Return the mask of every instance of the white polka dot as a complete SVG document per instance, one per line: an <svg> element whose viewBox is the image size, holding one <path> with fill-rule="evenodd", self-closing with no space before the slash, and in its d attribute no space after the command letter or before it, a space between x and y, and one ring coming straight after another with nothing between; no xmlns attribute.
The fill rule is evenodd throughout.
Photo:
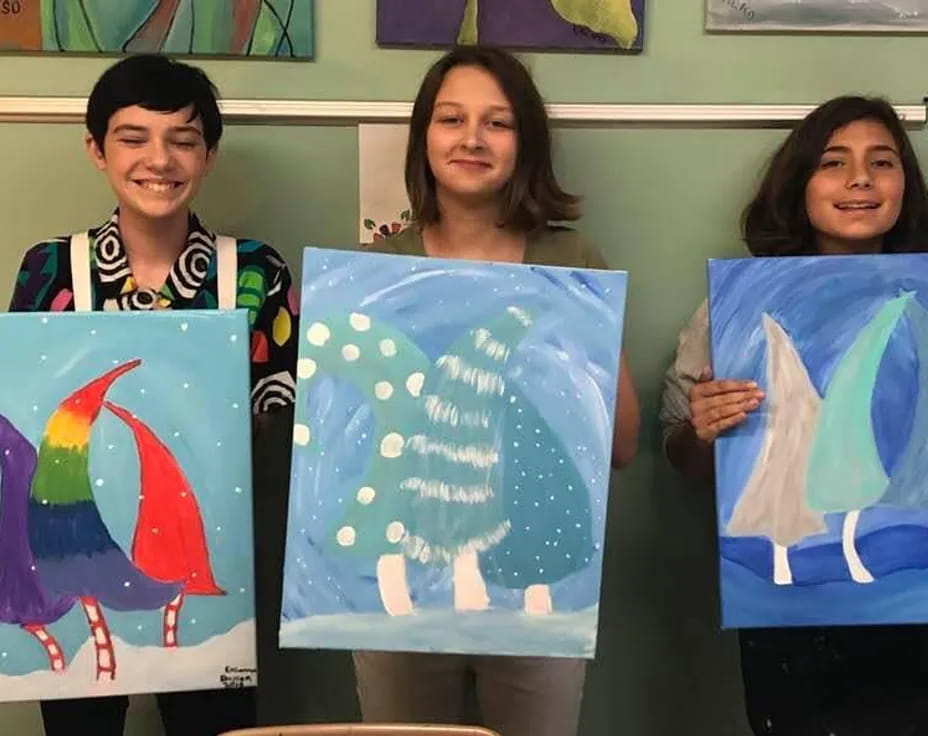
<svg viewBox="0 0 928 736"><path fill-rule="evenodd" d="M374 391L376 398L383 400L389 399L393 393L393 387L388 381L380 381L375 384Z"/></svg>
<svg viewBox="0 0 928 736"><path fill-rule="evenodd" d="M374 500L376 493L372 487L364 486L358 490L357 497L358 502L363 505L368 505Z"/></svg>
<svg viewBox="0 0 928 736"><path fill-rule="evenodd" d="M95 482L96 486L98 487L102 487L104 484L104 480L102 479L97 479Z"/></svg>
<svg viewBox="0 0 928 736"><path fill-rule="evenodd" d="M241 487L236 487L235 486L234 491L236 494L241 494L243 491Z"/></svg>
<svg viewBox="0 0 928 736"><path fill-rule="evenodd" d="M387 338L380 341L379 344L379 348L382 355L386 357L392 357L396 355L397 351L395 343L392 339Z"/></svg>
<svg viewBox="0 0 928 736"><path fill-rule="evenodd" d="M307 332L307 338L310 343L315 346L323 346L329 339L331 335L329 328L324 323L316 322L310 326Z"/></svg>
<svg viewBox="0 0 928 736"><path fill-rule="evenodd" d="M309 427L303 424L294 424L293 438L293 442L298 445L304 446L309 444L311 436Z"/></svg>
<svg viewBox="0 0 928 736"><path fill-rule="evenodd" d="M360 349L355 344L348 344L342 347L341 353L344 360L351 362L356 361L360 356Z"/></svg>
<svg viewBox="0 0 928 736"><path fill-rule="evenodd" d="M406 382L407 389L412 396L417 397L419 396L425 380L424 374L417 372L409 376Z"/></svg>
<svg viewBox="0 0 928 736"><path fill-rule="evenodd" d="M297 374L300 379L309 379L314 375L317 369L317 365L315 361L309 358L299 359L297 366Z"/></svg>
<svg viewBox="0 0 928 736"><path fill-rule="evenodd" d="M371 325L371 321L369 317L363 314L357 313L352 313L349 318L349 322L352 328L357 331L362 332L369 330Z"/></svg>
<svg viewBox="0 0 928 736"><path fill-rule="evenodd" d="M237 335L233 334L234 335L230 335L230 342L234 342L233 343L237 341Z"/></svg>
<svg viewBox="0 0 928 736"><path fill-rule="evenodd" d="M184 332L186 332L188 328L188 323L184 322L180 324L180 330Z"/></svg>
<svg viewBox="0 0 928 736"><path fill-rule="evenodd" d="M129 588L131 584L130 581L126 580L128 581L124 581L124 587Z"/></svg>
<svg viewBox="0 0 928 736"><path fill-rule="evenodd" d="M395 544L401 540L405 532L405 527L400 521L393 521L386 527L386 537L389 542Z"/></svg>
<svg viewBox="0 0 928 736"><path fill-rule="evenodd" d="M340 546L351 546L354 544L356 537L356 533L353 527L349 526L343 526L338 531L336 535L336 540Z"/></svg>
<svg viewBox="0 0 928 736"><path fill-rule="evenodd" d="M395 458L401 456L405 440L402 435L393 432L388 434L381 440L380 451L382 456L386 458Z"/></svg>

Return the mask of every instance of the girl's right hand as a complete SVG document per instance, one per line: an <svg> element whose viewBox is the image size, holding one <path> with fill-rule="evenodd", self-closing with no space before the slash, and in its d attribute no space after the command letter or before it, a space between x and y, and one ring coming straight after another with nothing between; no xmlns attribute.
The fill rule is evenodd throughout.
<svg viewBox="0 0 928 736"><path fill-rule="evenodd" d="M746 418L748 413L756 409L764 397L764 393L754 381L730 380L712 380L712 370L708 367L703 369L696 384L692 388L689 395L691 416L691 423L697 436L706 443L712 443L720 433L740 423Z"/></svg>

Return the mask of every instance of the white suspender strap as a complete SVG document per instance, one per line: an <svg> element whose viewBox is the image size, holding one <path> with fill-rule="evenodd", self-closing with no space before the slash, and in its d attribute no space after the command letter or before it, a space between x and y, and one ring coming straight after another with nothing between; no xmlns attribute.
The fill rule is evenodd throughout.
<svg viewBox="0 0 928 736"><path fill-rule="evenodd" d="M91 284L91 261L89 232L73 233L70 240L71 272L75 311L92 311ZM216 236L217 260L217 277L218 305L220 309L235 309L237 298L237 243L235 238L224 236Z"/></svg>
<svg viewBox="0 0 928 736"><path fill-rule="evenodd" d="M237 298L237 239L227 236L216 235L218 309L235 309Z"/></svg>
<svg viewBox="0 0 928 736"><path fill-rule="evenodd" d="M89 232L72 233L70 240L70 251L72 286L74 301L74 310L78 312L92 311L93 307L91 296L91 261Z"/></svg>

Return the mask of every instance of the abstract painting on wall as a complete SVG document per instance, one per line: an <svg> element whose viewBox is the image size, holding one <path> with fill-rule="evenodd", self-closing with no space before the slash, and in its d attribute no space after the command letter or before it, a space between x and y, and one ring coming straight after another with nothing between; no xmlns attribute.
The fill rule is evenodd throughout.
<svg viewBox="0 0 928 736"><path fill-rule="evenodd" d="M0 337L18 348L5 356L0 398L0 700L25 700L248 686L256 684L251 508L247 321L243 312L161 313L9 314L0 315Z"/></svg>
<svg viewBox="0 0 928 736"><path fill-rule="evenodd" d="M177 55L312 58L314 42L313 19L313 0L118 0L6 0L0 4L0 50L91 53L164 53Z"/></svg>
<svg viewBox="0 0 928 736"><path fill-rule="evenodd" d="M928 0L707 0L706 23L707 30L732 31L813 31L868 32L923 32L928 29Z"/></svg>
<svg viewBox="0 0 928 736"><path fill-rule="evenodd" d="M503 2L491 0L377 0L377 42L382 45L447 47L455 43L469 44L480 43L515 48L559 49L585 51L641 51L643 41L645 0L507 0Z"/></svg>
<svg viewBox="0 0 928 736"><path fill-rule="evenodd" d="M303 310L280 641L282 647L331 648L590 657L594 656L613 418L627 276L622 272L469 262L307 248L304 253Z"/></svg>
<svg viewBox="0 0 928 736"><path fill-rule="evenodd" d="M928 622L928 396L928 257L917 255L764 258L709 261L710 316L714 374L721 378L755 380L766 394L759 408L716 442L717 490L723 625L729 627L910 623Z"/></svg>

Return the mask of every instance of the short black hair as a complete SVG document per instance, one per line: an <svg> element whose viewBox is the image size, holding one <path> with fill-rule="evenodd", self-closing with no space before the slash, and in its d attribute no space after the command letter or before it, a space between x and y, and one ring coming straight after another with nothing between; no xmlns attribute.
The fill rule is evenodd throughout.
<svg viewBox="0 0 928 736"><path fill-rule="evenodd" d="M221 137L223 126L218 104L218 90L203 70L158 54L141 54L123 59L106 70L96 83L89 97L85 120L87 128L101 152L110 119L119 109L136 105L158 112L175 112L192 105L193 111L190 121L199 118L203 126L204 138L208 150L214 149Z"/></svg>
<svg viewBox="0 0 928 736"><path fill-rule="evenodd" d="M883 237L882 252L908 252L928 250L928 192L914 149L895 110L885 99L878 97L840 96L823 103L798 124L772 157L756 195L743 212L742 231L745 242L752 254L758 256L809 255L817 253L817 237L806 212L805 193L809 180L819 165L822 154L835 131L859 120L871 120L883 125L893 137L898 147L905 180L905 187L900 215L895 224Z"/></svg>

